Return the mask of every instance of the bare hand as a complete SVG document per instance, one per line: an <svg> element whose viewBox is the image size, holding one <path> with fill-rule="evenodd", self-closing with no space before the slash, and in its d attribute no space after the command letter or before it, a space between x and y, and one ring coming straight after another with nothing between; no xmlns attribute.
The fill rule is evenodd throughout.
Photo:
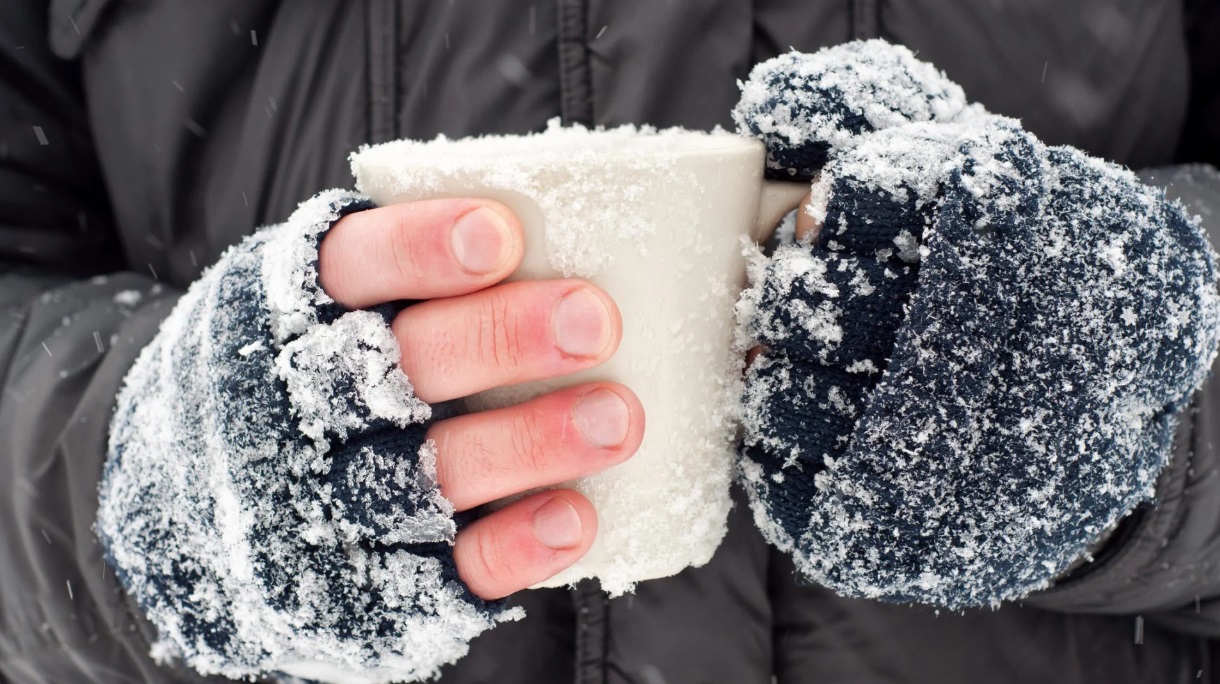
<svg viewBox="0 0 1220 684"><path fill-rule="evenodd" d="M348 308L362 308L399 299L426 299L400 313L391 325L402 352L401 364L421 400L438 403L505 385L560 376L601 364L616 351L622 334L621 318L613 300L599 288L578 279L498 283L516 268L523 257L523 236L519 220L501 203L469 199L442 199L384 207L348 215L335 225L320 245L319 280L329 295ZM643 438L644 416L640 401L626 386L598 382L560 390L518 406L437 421L427 433L438 445L437 477L443 494L461 511L513 494L594 473L632 457ZM480 598L499 598L548 578L574 563L588 550L596 535L597 517L591 503L577 492L559 489L532 494L463 528L456 539L455 558L460 577Z"/></svg>

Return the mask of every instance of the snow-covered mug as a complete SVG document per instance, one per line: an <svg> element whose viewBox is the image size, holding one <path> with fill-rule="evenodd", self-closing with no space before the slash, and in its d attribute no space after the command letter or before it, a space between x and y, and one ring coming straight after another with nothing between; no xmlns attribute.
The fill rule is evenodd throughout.
<svg viewBox="0 0 1220 684"><path fill-rule="evenodd" d="M538 586L558 586L595 576L612 596L629 590L635 582L669 575L708 562L726 531L733 457L735 384L739 382L742 350L734 346L734 304L747 276L743 239L762 240L809 192L809 184L763 181L765 151L760 142L731 133L625 127L598 131L552 124L545 132L528 135L418 141L402 140L364 148L351 156L357 188L380 205L444 197L483 197L500 201L516 212L525 230L525 257L511 280L583 277L605 290L615 300L623 319L623 338L615 356L599 367L557 379L496 389L468 398L471 411L511 405L562 387L598 380L619 381L634 390L644 406L647 424L643 442L634 458L598 474L564 484L586 495L599 513L599 532L592 549L575 565Z"/></svg>

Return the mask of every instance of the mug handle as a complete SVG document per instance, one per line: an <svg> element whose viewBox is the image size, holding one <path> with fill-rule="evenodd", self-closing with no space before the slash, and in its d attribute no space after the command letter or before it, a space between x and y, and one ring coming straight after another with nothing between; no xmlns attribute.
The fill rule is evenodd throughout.
<svg viewBox="0 0 1220 684"><path fill-rule="evenodd" d="M763 180L757 217L751 237L758 243L762 243L769 239L779 223L788 213L798 208L810 193L812 184L808 181L783 181Z"/></svg>

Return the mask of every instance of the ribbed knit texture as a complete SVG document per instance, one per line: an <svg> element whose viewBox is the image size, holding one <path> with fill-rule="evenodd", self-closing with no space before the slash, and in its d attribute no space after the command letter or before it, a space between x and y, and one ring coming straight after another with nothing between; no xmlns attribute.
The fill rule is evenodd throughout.
<svg viewBox="0 0 1220 684"><path fill-rule="evenodd" d="M770 512L786 529L803 526L814 483L811 475L821 471L827 460L839 457L847 447L849 437L887 363L918 277L918 248L927 217L908 202L904 204L849 178L836 179L826 225L809 246L782 247L767 272L774 275L765 279L759 308L774 314L764 326L761 319L753 320L752 336L769 350L748 370L748 380L758 386L791 386L793 390L755 394L762 401L750 407L748 454L772 477L783 477L783 470L796 466L805 476L786 480L772 498ZM809 334L804 327L808 312L833 307L837 312L838 337L832 342ZM790 254L797 255L799 270L810 255L820 267L822 287L804 288L791 278L778 275L790 264Z"/></svg>

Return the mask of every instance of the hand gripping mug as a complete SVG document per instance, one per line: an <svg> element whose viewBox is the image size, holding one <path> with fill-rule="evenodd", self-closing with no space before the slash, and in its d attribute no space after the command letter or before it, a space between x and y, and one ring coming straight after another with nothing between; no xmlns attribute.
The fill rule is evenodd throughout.
<svg viewBox="0 0 1220 684"><path fill-rule="evenodd" d="M808 194L809 184L764 181L764 149L760 142L730 133L624 127L604 131L553 124L544 132L530 135L420 141L402 140L364 148L351 157L357 188L380 205L447 197L481 197L500 201L516 212L524 227L526 256L509 280L583 277L605 290L619 306L623 323L623 341L614 356L601 366L572 375L486 391L465 400L471 411L513 405L559 388L592 381L616 381L634 390L645 408L646 432L636 456L603 472L563 484L584 494L598 511L599 531L593 547L578 563L538 586L561 586L594 576L611 596L627 591L638 581L666 576L708 562L726 531L733 463L735 385L741 371L741 349L734 349L734 305L746 278L743 238L759 241Z"/></svg>

